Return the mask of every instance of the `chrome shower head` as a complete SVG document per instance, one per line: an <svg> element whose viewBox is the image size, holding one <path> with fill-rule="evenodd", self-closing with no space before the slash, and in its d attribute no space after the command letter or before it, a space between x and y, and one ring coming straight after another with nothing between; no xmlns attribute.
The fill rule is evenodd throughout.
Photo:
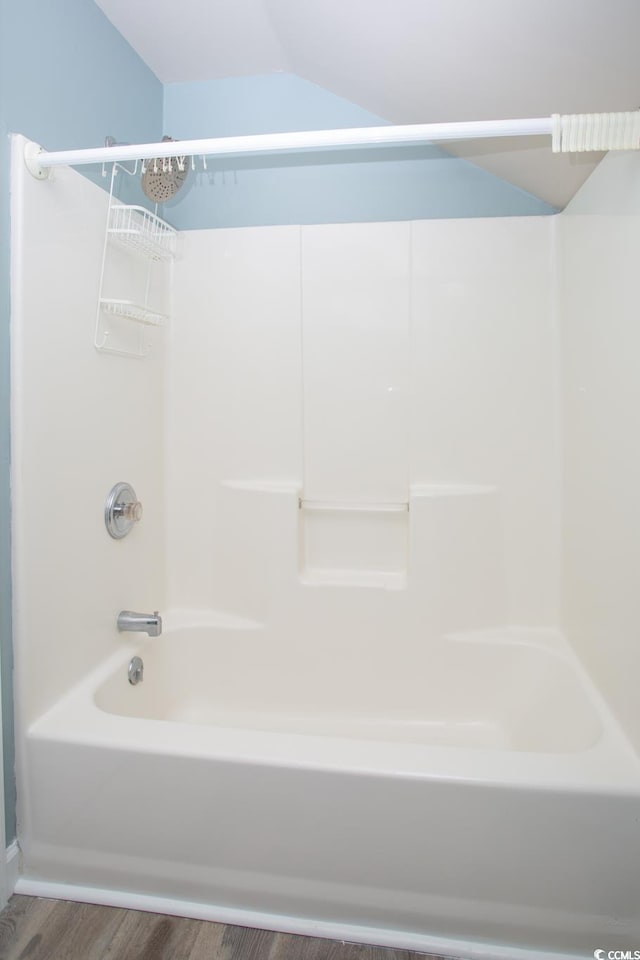
<svg viewBox="0 0 640 960"><path fill-rule="evenodd" d="M188 174L188 159L184 156L174 156L165 158L154 158L144 162L141 183L142 188L146 196L155 203L162 203L172 198L183 185ZM164 135L163 142L172 142L173 138Z"/></svg>

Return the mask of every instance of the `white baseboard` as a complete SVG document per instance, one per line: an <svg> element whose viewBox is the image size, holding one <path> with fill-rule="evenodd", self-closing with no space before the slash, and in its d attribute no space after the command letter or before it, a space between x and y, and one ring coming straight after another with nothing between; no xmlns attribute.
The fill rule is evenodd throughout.
<svg viewBox="0 0 640 960"><path fill-rule="evenodd" d="M410 950L449 957L460 957L466 960L575 960L575 954L559 953L484 944L386 929L315 920L212 905L203 903L140 894L124 891L31 879L20 876L15 887L15 893L44 898L82 902L209 921L286 933Z"/></svg>
<svg viewBox="0 0 640 960"><path fill-rule="evenodd" d="M6 849L5 855L6 869L6 894L8 898L14 892L20 873L20 852L17 840L14 840Z"/></svg>

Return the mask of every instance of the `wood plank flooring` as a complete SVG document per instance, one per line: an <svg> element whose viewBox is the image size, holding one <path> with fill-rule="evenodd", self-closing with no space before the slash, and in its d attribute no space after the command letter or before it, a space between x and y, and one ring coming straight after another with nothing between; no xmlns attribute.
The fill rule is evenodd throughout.
<svg viewBox="0 0 640 960"><path fill-rule="evenodd" d="M425 960L426 954L277 933L215 923L94 905L14 895L0 917L0 960ZM430 960L445 960L429 954Z"/></svg>

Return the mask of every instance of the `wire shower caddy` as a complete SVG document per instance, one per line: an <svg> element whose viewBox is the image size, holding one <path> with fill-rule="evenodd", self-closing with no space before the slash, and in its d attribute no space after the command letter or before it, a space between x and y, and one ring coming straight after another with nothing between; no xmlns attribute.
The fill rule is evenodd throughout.
<svg viewBox="0 0 640 960"><path fill-rule="evenodd" d="M131 170L118 163L112 165L110 190L101 268L94 342L96 349L103 352L139 359L146 357L150 352L152 341L149 332L150 328L164 325L170 319L166 313L158 311L150 301L152 271L155 265L165 262L170 263L175 258L177 249L177 231L157 215L157 204L155 214L140 205L124 204L114 197L114 185L119 171L134 177L139 166L137 161ZM105 274L112 244L124 248L145 265L146 273L142 302L133 299L105 296ZM109 318L120 318L138 325L137 347L129 348L115 345L109 322ZM108 174L103 166L103 177Z"/></svg>

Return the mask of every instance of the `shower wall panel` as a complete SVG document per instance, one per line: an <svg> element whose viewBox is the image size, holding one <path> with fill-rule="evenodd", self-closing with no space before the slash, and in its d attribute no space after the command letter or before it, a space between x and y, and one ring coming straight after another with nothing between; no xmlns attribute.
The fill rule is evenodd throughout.
<svg viewBox="0 0 640 960"><path fill-rule="evenodd" d="M567 634L635 744L640 749L640 701L637 695L637 678L640 672L640 645L637 641L640 606L638 571L640 567L640 515L637 505L640 471L639 413L640 407L640 328L638 321L637 262L640 245L640 155L634 152L607 155L561 216L563 272L563 361L565 457L564 483L563 618Z"/></svg>
<svg viewBox="0 0 640 960"><path fill-rule="evenodd" d="M12 190L12 470L14 538L14 604L16 635L17 716L22 729L106 656L129 642L116 629L116 616L121 609L160 610L164 602L163 427L163 337L158 329L151 355L143 361L98 353L94 347L94 328L109 195L72 169L60 168L49 181L38 182L27 173L21 154L21 138L15 138ZM111 540L104 525L104 503L111 486L124 479L133 485L144 506L144 518L125 540Z"/></svg>
<svg viewBox="0 0 640 960"><path fill-rule="evenodd" d="M171 606L216 609L260 620L288 611L318 610L319 595L334 609L370 601L374 589L413 594L403 616L428 622L430 630L471 629L512 622L540 625L557 622L559 470L557 368L552 259L554 220L509 218L485 220L323 225L189 232L176 273L176 314L170 353L168 444L169 581Z"/></svg>
<svg viewBox="0 0 640 960"><path fill-rule="evenodd" d="M410 222L396 223L344 224L303 227L302 234L302 305L304 400L304 495L312 500L372 503L408 501L409 466L408 457L408 375L410 300Z"/></svg>
<svg viewBox="0 0 640 960"><path fill-rule="evenodd" d="M193 231L183 234L183 251L175 272L175 306L169 351L171 358L168 380L166 472L169 496L167 504L169 531L168 567L172 606L229 609L260 617L265 599L261 555L262 544L260 505L228 483L299 483L302 467L302 421L300 295L300 236L298 227L282 227Z"/></svg>
<svg viewBox="0 0 640 960"><path fill-rule="evenodd" d="M489 503L481 510L477 491L468 491L475 496L477 522L485 526L480 538L469 529L468 550L484 549L485 563L482 576L504 556L505 615L510 622L544 625L557 622L559 598L559 488L560 484L559 383L553 254L556 218L497 218L489 220L415 221L412 232L411 449L411 472L414 483L444 485L472 484L491 488L499 506ZM493 511L493 535L489 538L486 522ZM451 537L460 544L461 531Z"/></svg>

